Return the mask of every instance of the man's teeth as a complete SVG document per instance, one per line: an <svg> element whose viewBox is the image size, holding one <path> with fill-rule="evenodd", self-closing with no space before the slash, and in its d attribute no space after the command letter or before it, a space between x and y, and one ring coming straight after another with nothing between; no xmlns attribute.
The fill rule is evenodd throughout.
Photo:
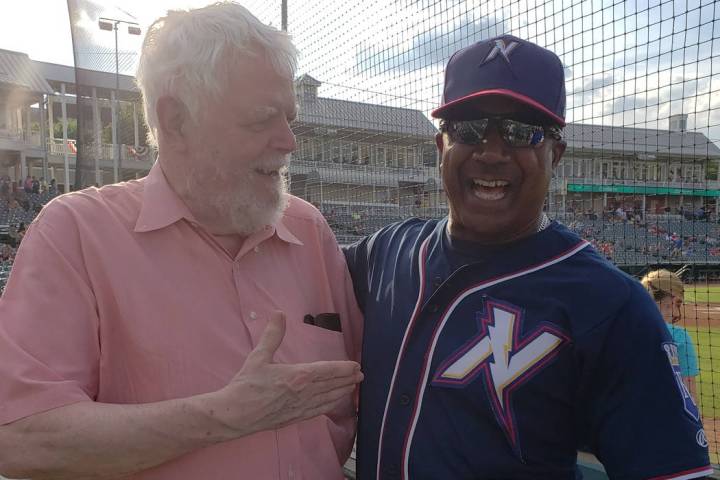
<svg viewBox="0 0 720 480"><path fill-rule="evenodd" d="M506 188L509 184L509 182L504 180L487 180L478 178L474 178L472 181L474 186L473 193L476 197L482 200L491 201L501 200L505 197L507 192Z"/></svg>
<svg viewBox="0 0 720 480"><path fill-rule="evenodd" d="M502 180L485 180L475 178L477 179L473 179L473 183L478 186L485 187L495 188L499 187L503 187L509 185L509 182Z"/></svg>

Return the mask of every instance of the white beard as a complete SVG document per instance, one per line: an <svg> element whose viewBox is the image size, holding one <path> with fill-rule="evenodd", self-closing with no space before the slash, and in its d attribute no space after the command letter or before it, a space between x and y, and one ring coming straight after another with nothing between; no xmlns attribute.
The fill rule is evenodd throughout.
<svg viewBox="0 0 720 480"><path fill-rule="evenodd" d="M222 235L234 234L247 236L262 230L265 226L276 223L282 216L288 205L287 183L283 174L279 175L269 190L264 185L261 190L256 181L259 174L253 170L258 166L271 166L287 165L287 156L280 159L259 161L247 167L243 174L237 174L232 188L228 187L228 173L217 170L209 172L206 168L191 169L186 177L185 192L180 196L187 201L192 210L213 234ZM224 186L223 191L216 191L217 186Z"/></svg>
<svg viewBox="0 0 720 480"><path fill-rule="evenodd" d="M216 204L219 210L227 212L230 225L234 233L246 236L261 230L267 225L275 224L282 216L288 205L287 184L285 177L280 175L273 191L263 193L269 198L258 199L250 178L246 177L239 183L237 191L218 196Z"/></svg>

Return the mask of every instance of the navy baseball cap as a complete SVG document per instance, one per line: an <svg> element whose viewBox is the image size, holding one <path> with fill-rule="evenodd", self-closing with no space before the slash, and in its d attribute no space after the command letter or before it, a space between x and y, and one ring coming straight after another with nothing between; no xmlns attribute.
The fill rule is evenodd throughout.
<svg viewBox="0 0 720 480"><path fill-rule="evenodd" d="M452 118L453 115L478 103L478 99L487 96L504 96L525 104L561 126L565 126L565 110L566 98L563 66L559 58L552 52L537 45L510 35L504 35L479 42L458 51L450 58L446 67L444 88L441 106L430 113L433 118Z"/></svg>

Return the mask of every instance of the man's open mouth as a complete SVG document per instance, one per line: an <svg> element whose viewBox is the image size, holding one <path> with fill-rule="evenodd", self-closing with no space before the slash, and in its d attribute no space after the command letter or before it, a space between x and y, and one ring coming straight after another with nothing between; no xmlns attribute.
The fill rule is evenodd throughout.
<svg viewBox="0 0 720 480"><path fill-rule="evenodd" d="M274 178L279 176L286 167L284 165L279 167L260 167L253 169L257 174L266 176Z"/></svg>
<svg viewBox="0 0 720 480"><path fill-rule="evenodd" d="M506 196L510 184L507 180L495 179L491 180L478 178L473 178L471 187L473 192L476 197L483 200L494 201L502 199Z"/></svg>

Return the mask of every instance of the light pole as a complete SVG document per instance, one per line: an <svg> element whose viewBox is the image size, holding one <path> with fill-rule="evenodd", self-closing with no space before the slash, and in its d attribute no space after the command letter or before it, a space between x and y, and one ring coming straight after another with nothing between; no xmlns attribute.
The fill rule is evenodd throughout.
<svg viewBox="0 0 720 480"><path fill-rule="evenodd" d="M119 141L118 127L119 123L119 62L118 39L118 24L128 24L128 34L133 35L141 35L141 30L138 23L117 19L101 17L98 23L100 30L114 31L115 35L115 98L112 107L113 114L112 141L116 148L116 151L113 160L113 173L114 183L119 182L119 167L121 155L121 147ZM98 156L102 153L98 151Z"/></svg>

